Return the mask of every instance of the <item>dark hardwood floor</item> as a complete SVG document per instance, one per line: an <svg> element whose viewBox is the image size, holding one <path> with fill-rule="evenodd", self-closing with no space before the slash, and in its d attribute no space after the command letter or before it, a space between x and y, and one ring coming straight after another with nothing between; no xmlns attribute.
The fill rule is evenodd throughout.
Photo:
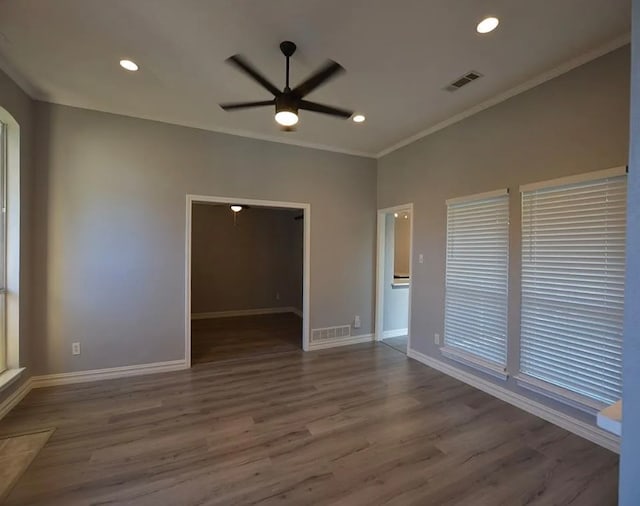
<svg viewBox="0 0 640 506"><path fill-rule="evenodd" d="M408 340L408 336L399 336L401 337L388 338L381 341L388 346L392 348L405 354L407 353Z"/></svg>
<svg viewBox="0 0 640 506"><path fill-rule="evenodd" d="M278 313L263 315L219 318L196 320L192 320L192 364L220 361L286 351L293 351L302 349L302 319L293 313Z"/></svg>
<svg viewBox="0 0 640 506"><path fill-rule="evenodd" d="M307 353L293 351L197 365L190 370L140 377L34 390L0 424L0 435L55 426L56 431L10 494L6 505L249 505L451 505L488 506L547 505L604 506L616 504L618 457L614 454L412 360L385 345L371 343Z"/></svg>

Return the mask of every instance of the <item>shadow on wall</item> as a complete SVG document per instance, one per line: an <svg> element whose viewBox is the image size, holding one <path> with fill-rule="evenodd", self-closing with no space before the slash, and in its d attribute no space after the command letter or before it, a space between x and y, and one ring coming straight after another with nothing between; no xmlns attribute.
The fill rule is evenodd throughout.
<svg viewBox="0 0 640 506"><path fill-rule="evenodd" d="M235 217L228 204L212 204L200 203L193 206L192 245L192 315L225 311L254 310L292 307L302 312L303 278L303 220L295 218L303 213L299 210L284 210L252 207L241 210Z"/></svg>

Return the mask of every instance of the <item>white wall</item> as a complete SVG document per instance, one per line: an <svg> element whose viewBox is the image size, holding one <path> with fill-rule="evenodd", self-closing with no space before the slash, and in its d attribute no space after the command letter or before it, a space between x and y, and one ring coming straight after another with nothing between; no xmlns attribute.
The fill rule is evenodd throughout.
<svg viewBox="0 0 640 506"><path fill-rule="evenodd" d="M39 374L84 370L181 359L184 355L185 299L185 199L188 194L311 203L310 321L312 328L349 324L357 313L363 319L358 334L372 333L374 280L376 160L261 141L76 108L38 103L37 108L37 227L32 232L38 242L36 264L40 266L35 282L42 294L35 323L39 344L34 371ZM82 355L73 358L70 352L72 341L82 342Z"/></svg>

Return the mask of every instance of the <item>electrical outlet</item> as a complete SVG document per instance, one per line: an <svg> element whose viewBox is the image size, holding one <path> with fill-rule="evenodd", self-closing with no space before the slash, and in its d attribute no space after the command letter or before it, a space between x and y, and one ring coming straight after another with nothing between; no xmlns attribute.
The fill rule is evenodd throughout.
<svg viewBox="0 0 640 506"><path fill-rule="evenodd" d="M435 344L439 345L440 343L440 334L436 333L434 335L434 340Z"/></svg>
<svg viewBox="0 0 640 506"><path fill-rule="evenodd" d="M78 342L73 342L72 345L72 355L80 355L81 351L80 350L80 343Z"/></svg>
<svg viewBox="0 0 640 506"><path fill-rule="evenodd" d="M361 323L360 316L358 315L356 315L354 319L354 328L359 328L361 327Z"/></svg>
<svg viewBox="0 0 640 506"><path fill-rule="evenodd" d="M424 256L421 252L419 255L419 263L422 264L424 263Z"/></svg>

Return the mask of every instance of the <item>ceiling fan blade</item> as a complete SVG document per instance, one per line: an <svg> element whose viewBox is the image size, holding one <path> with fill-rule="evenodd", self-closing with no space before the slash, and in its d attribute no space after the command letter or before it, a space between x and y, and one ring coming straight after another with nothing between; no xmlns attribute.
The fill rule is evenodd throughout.
<svg viewBox="0 0 640 506"><path fill-rule="evenodd" d="M220 104L220 107L226 111L230 111L234 110L259 107L265 106L274 105L274 100L270 100L268 101L242 102L234 103L230 103Z"/></svg>
<svg viewBox="0 0 640 506"><path fill-rule="evenodd" d="M279 96L282 92L280 90L240 55L233 55L227 59L227 62L234 65L248 75L275 96Z"/></svg>
<svg viewBox="0 0 640 506"><path fill-rule="evenodd" d="M350 118L355 112L351 111L321 104L304 100L299 100L298 105L299 109L311 111L325 114L340 117L346 119Z"/></svg>
<svg viewBox="0 0 640 506"><path fill-rule="evenodd" d="M301 98L309 94L318 87L345 70L341 65L334 61L329 60L319 69L293 90L294 94Z"/></svg>

